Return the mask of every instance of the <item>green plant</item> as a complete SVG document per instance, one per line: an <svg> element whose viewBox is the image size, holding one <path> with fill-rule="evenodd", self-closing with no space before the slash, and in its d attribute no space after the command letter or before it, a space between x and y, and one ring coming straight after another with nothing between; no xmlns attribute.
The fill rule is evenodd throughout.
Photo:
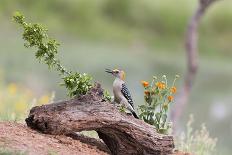
<svg viewBox="0 0 232 155"><path fill-rule="evenodd" d="M112 100L112 98L110 94L107 90L104 90L103 96L105 100L109 101L110 103Z"/></svg>
<svg viewBox="0 0 232 155"><path fill-rule="evenodd" d="M209 132L204 124L201 125L201 129L199 130L193 130L192 125L194 121L194 117L191 114L188 122L186 126L186 131L181 133L181 134L176 137L177 146L177 150L178 149L185 152L193 153L199 155L212 155L215 153L215 149L217 141L217 139L215 138L211 138L209 134Z"/></svg>
<svg viewBox="0 0 232 155"><path fill-rule="evenodd" d="M157 132L162 133L167 133L168 131L171 127L171 123L167 123L167 113L169 106L173 101L174 99L173 95L177 90L175 86L174 87L176 79L179 77L177 74L170 88L168 85L167 79L165 75L162 76L162 81L158 81L156 76L154 76L152 81L150 85L149 82L145 81L141 82L144 88L144 94L145 104L139 106L140 115L139 115L141 119L150 124L155 126Z"/></svg>
<svg viewBox="0 0 232 155"><path fill-rule="evenodd" d="M56 58L56 56L58 52L58 48L59 44L55 39L49 38L48 34L47 33L47 29L45 28L40 24L27 23L24 16L18 12L16 12L13 17L14 21L20 25L23 29L24 30L23 35L23 39L26 41L24 45L27 48L33 47L37 48L37 50L35 54L36 58L41 62L43 62L48 65L49 69L53 68L58 71L64 81L65 82L61 85L64 85L68 91L68 94L70 97L82 95L86 93L92 86L92 81L91 83L92 78L89 75L76 72L68 71L61 65L60 60Z"/></svg>

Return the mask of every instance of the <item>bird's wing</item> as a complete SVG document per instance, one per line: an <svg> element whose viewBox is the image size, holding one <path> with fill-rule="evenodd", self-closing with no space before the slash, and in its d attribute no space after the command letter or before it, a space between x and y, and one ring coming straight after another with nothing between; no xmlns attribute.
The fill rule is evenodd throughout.
<svg viewBox="0 0 232 155"><path fill-rule="evenodd" d="M123 95L127 100L130 105L134 108L133 101L130 93L125 83L124 84L123 82L121 91Z"/></svg>

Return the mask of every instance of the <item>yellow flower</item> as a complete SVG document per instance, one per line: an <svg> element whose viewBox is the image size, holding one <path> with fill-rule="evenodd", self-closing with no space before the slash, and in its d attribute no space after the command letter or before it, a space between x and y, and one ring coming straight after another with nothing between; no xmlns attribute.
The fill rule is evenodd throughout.
<svg viewBox="0 0 232 155"><path fill-rule="evenodd" d="M144 87L148 87L149 86L149 82L145 81L141 81L141 82Z"/></svg>
<svg viewBox="0 0 232 155"><path fill-rule="evenodd" d="M157 82L156 85L159 89L165 89L166 87L165 83L163 82Z"/></svg>
<svg viewBox="0 0 232 155"><path fill-rule="evenodd" d="M171 102L173 101L174 97L172 96L168 96L168 101Z"/></svg>
<svg viewBox="0 0 232 155"><path fill-rule="evenodd" d="M17 90L17 85L13 83L9 84L7 89L8 89L9 94L13 95L16 94Z"/></svg>
<svg viewBox="0 0 232 155"><path fill-rule="evenodd" d="M173 87L170 88L170 90L172 93L176 93L177 89L174 85Z"/></svg>

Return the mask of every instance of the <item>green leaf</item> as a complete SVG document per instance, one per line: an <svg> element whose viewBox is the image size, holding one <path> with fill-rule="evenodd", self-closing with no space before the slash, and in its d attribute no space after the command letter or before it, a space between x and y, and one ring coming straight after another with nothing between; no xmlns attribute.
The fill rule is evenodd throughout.
<svg viewBox="0 0 232 155"><path fill-rule="evenodd" d="M158 111L155 115L156 119L159 120L161 116L161 115Z"/></svg>
<svg viewBox="0 0 232 155"><path fill-rule="evenodd" d="M110 102L111 102L112 99L108 91L104 90L103 97L104 95L104 99Z"/></svg>
<svg viewBox="0 0 232 155"><path fill-rule="evenodd" d="M168 92L168 90L163 90L161 93L162 96L165 96Z"/></svg>
<svg viewBox="0 0 232 155"><path fill-rule="evenodd" d="M159 126L157 122L155 122L154 125L156 128L157 130L159 127Z"/></svg>
<svg viewBox="0 0 232 155"><path fill-rule="evenodd" d="M139 108L141 109L145 109L147 107L144 105L140 105Z"/></svg>
<svg viewBox="0 0 232 155"><path fill-rule="evenodd" d="M162 114L162 125L160 126L164 127L167 119L167 114Z"/></svg>

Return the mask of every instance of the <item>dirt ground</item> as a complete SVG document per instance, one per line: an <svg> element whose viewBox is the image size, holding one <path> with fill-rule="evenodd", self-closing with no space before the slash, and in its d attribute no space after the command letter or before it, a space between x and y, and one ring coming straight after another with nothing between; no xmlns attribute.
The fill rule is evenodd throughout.
<svg viewBox="0 0 232 155"><path fill-rule="evenodd" d="M43 134L36 131L32 130L25 125L17 123L9 122L0 122L0 147L8 149L14 151L19 151L31 155L58 155L56 154L63 155L108 155L106 148L101 142L92 138L88 138L83 136L80 136L74 139L69 137L63 136L56 136Z"/></svg>
<svg viewBox="0 0 232 155"><path fill-rule="evenodd" d="M26 155L109 155L109 151L103 143L99 140L81 135L72 136L72 137L63 136L59 136L43 134L29 128L23 124L12 122L0 122L0 149L6 149L12 152L19 152ZM189 153L185 153L176 151L171 155L190 155Z"/></svg>

